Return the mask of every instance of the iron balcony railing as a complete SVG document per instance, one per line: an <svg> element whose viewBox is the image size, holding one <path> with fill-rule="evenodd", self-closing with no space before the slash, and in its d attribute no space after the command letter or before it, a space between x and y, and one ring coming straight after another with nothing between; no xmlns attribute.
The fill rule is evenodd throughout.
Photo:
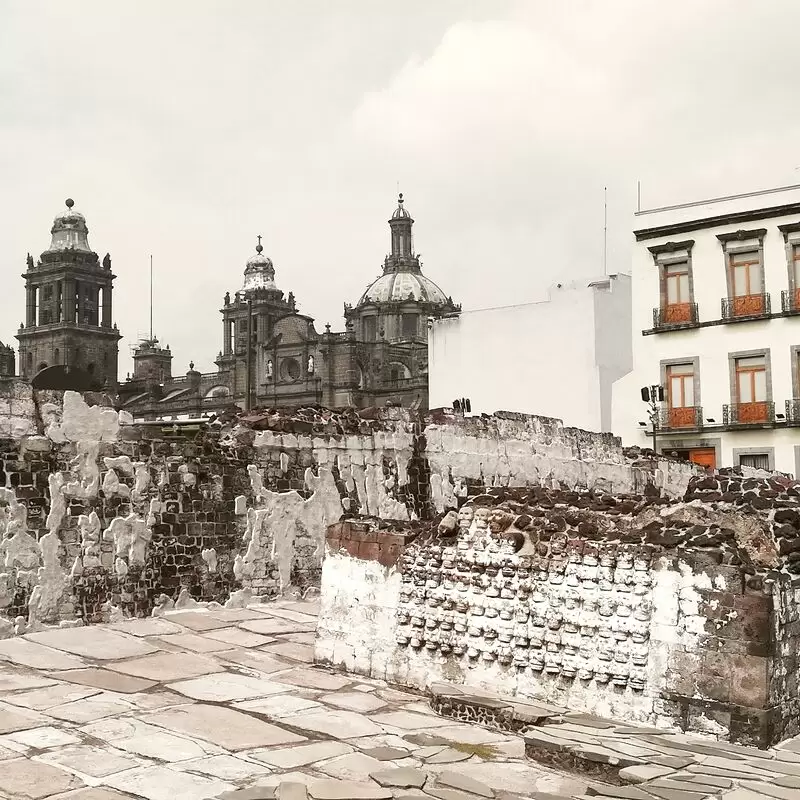
<svg viewBox="0 0 800 800"><path fill-rule="evenodd" d="M721 312L722 318L727 320L768 316L771 312L771 300L769 294L753 294L734 297L723 298L721 302Z"/></svg>
<svg viewBox="0 0 800 800"><path fill-rule="evenodd" d="M700 428L703 426L703 414L701 406L688 406L686 407L661 407L659 415L659 427L662 429L673 430L677 429Z"/></svg>
<svg viewBox="0 0 800 800"><path fill-rule="evenodd" d="M775 406L773 401L756 401L745 403L735 403L723 405L723 425L736 425L769 424L775 422Z"/></svg>
<svg viewBox="0 0 800 800"><path fill-rule="evenodd" d="M800 289L795 289L793 290L783 290L781 293L781 308L783 313L800 313Z"/></svg>
<svg viewBox="0 0 800 800"><path fill-rule="evenodd" d="M653 309L653 329L661 329L685 325L695 324L699 323L698 307L697 303L682 303L678 304L671 304L661 307Z"/></svg>
<svg viewBox="0 0 800 800"><path fill-rule="evenodd" d="M800 399L796 398L790 400L786 400L785 407L785 411L786 421L789 423L800 424Z"/></svg>

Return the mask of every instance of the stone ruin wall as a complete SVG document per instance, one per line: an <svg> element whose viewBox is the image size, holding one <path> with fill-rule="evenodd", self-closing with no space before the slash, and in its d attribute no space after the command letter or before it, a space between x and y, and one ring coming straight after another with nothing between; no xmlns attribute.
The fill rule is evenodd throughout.
<svg viewBox="0 0 800 800"><path fill-rule="evenodd" d="M456 506L474 487L511 485L592 486L602 490L637 491L649 485L657 492L680 494L695 469L688 464L666 460L655 462L626 454L612 437L565 428L556 420L509 414L469 419L435 411L419 417L401 409L338 412L306 409L293 413L256 413L196 429L133 423L124 412L116 413L102 396L37 392L20 380L0 384L0 636L66 620L90 622L156 613L176 602L203 601L235 604L250 595L269 596L319 585L326 527L346 516L371 516L416 524Z"/></svg>
<svg viewBox="0 0 800 800"><path fill-rule="evenodd" d="M322 582L322 608L316 642L316 661L420 689L441 681L471 686L641 724L685 730L763 747L800 731L797 684L798 637L800 633L800 483L780 476L755 478L726 474L693 478L682 499L670 499L653 491L640 496L557 490L499 490L469 498L465 505L416 532L400 526L346 520L329 528Z"/></svg>

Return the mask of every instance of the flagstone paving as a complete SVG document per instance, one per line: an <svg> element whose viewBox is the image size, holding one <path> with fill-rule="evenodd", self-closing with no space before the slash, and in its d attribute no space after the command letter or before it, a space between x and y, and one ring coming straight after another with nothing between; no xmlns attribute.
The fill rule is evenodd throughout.
<svg viewBox="0 0 800 800"><path fill-rule="evenodd" d="M426 697L373 680L331 672L312 665L312 643L318 603L284 600L237 609L191 609L159 617L84 628L54 629L0 641L0 800L213 800L522 800L598 797L632 800L800 800L800 741L765 752L564 713L559 709L515 701L515 712L532 722L525 737L441 717L432 711Z"/></svg>

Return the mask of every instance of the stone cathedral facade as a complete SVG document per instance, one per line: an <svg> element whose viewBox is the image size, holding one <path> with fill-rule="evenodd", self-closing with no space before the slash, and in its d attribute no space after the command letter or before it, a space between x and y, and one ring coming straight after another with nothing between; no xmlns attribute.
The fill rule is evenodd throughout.
<svg viewBox="0 0 800 800"><path fill-rule="evenodd" d="M85 217L74 209L74 202L68 198L65 211L56 216L51 231L51 244L36 261L29 254L24 275L26 294L25 320L16 334L19 344L19 376L55 388L64 388L64 380L79 388L114 389L118 374L118 343L121 336L113 322L112 290L115 277L111 270L111 259L108 254L101 260L88 243L88 229Z"/></svg>
<svg viewBox="0 0 800 800"><path fill-rule="evenodd" d="M461 312L460 307L423 273L420 257L415 251L412 230L414 223L401 195L389 221L391 250L384 260L382 271L354 305L344 303L345 330L317 330L313 318L300 312L293 292L285 293L276 282L276 270L259 240L254 253L247 261L240 287L225 294L222 304L222 346L216 359L217 371L201 374L191 362L185 375L173 375L171 349L154 337L138 342L133 351L134 371L125 381L118 381L118 354L121 335L113 321L113 282L110 254L101 259L89 246L87 221L68 198L65 210L54 218L50 246L37 259L27 256L25 317L16 335L19 343L18 374L41 388L99 389L116 394L117 405L141 419L175 419L200 417L236 406L241 409L310 405L370 407L391 404L426 409L428 401L427 319ZM15 375L14 349L0 342L0 377Z"/></svg>

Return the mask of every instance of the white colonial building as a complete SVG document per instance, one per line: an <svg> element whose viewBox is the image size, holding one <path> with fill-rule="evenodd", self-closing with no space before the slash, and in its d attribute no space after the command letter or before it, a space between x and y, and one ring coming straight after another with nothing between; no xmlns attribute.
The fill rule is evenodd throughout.
<svg viewBox="0 0 800 800"><path fill-rule="evenodd" d="M449 406L457 399L469 398L472 413L493 413L499 410L520 412L560 418L567 425L593 431L612 431L612 385L631 369L631 292L629 275L621 274L553 286L542 301L497 308L471 310L431 321L429 333L429 380L430 408Z"/></svg>
<svg viewBox="0 0 800 800"><path fill-rule="evenodd" d="M800 185L637 212L632 273L633 371L614 384L613 429L629 445L652 446L652 427L640 391L643 386L662 384L665 394L656 429L656 450L667 453L675 452L705 465L772 468L798 475L800 469Z"/></svg>

